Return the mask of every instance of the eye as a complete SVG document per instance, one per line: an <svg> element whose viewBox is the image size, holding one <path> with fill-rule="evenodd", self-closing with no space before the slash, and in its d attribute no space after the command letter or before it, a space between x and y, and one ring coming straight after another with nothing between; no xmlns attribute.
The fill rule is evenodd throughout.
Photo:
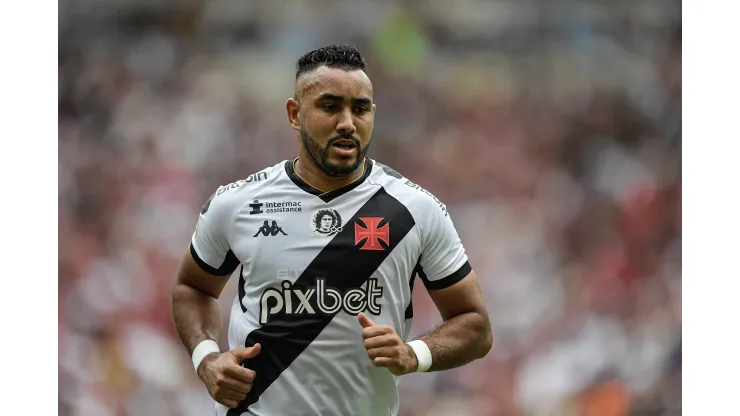
<svg viewBox="0 0 740 416"><path fill-rule="evenodd" d="M370 111L369 110L369 109L365 107L359 107L355 109L355 112L359 114L364 114Z"/></svg>
<svg viewBox="0 0 740 416"><path fill-rule="evenodd" d="M336 105L326 104L327 105L323 105L323 109L324 109L329 112L332 112L337 111L337 107Z"/></svg>

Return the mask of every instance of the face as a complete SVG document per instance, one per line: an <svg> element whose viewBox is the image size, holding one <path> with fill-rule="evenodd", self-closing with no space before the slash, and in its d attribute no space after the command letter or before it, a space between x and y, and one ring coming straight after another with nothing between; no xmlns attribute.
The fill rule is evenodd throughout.
<svg viewBox="0 0 740 416"><path fill-rule="evenodd" d="M321 229L324 230L328 230L330 229L333 222L331 217L328 215L326 215L322 217L321 222Z"/></svg>
<svg viewBox="0 0 740 416"><path fill-rule="evenodd" d="M296 85L296 98L289 99L286 105L291 126L299 132L303 149L318 168L328 176L336 177L348 175L359 168L368 150L374 123L375 106L372 102L372 85L363 70L347 71L323 66L301 76Z"/></svg>

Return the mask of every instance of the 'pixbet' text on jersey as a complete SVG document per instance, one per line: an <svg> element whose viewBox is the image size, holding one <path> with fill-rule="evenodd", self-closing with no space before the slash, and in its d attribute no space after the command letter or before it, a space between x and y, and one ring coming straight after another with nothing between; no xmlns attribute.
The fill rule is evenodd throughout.
<svg viewBox="0 0 740 416"><path fill-rule="evenodd" d="M381 314L381 307L378 300L383 294L383 288L378 286L378 279L370 278L363 287L348 290L343 292L326 286L326 281L322 278L317 278L315 287L303 289L295 288L289 280L282 281L282 290L271 288L264 291L260 299L260 324L267 324L271 316L284 314L291 315L314 315L319 314L332 315L342 311L351 315L356 315L362 312L369 312L376 316Z"/></svg>

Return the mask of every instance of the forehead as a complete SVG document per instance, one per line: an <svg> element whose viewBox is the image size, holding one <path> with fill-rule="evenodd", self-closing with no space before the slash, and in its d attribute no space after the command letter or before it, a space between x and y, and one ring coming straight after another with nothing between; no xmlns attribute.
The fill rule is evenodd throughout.
<svg viewBox="0 0 740 416"><path fill-rule="evenodd" d="M297 83L296 88L297 92L308 99L314 99L324 94L329 94L342 96L346 99L357 98L372 98L372 84L363 70L346 70L322 66L300 77Z"/></svg>

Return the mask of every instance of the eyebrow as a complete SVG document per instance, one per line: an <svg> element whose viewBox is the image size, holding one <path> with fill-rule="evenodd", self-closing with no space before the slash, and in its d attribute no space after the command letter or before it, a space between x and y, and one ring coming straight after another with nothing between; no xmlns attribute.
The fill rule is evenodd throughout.
<svg viewBox="0 0 740 416"><path fill-rule="evenodd" d="M317 99L317 101L329 101L340 102L344 101L344 97L340 95L329 93L322 93ZM354 98L351 100L353 104L359 104L370 105L372 102L371 98L362 97L358 98Z"/></svg>

